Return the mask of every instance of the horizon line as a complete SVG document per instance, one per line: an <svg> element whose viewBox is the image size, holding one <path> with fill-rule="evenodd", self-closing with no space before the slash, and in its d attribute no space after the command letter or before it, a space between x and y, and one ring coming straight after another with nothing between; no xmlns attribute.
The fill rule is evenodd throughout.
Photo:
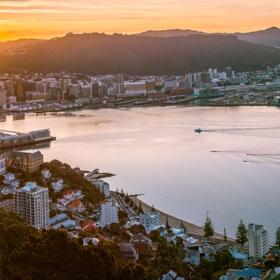
<svg viewBox="0 0 280 280"><path fill-rule="evenodd" d="M5 40L1 40L0 38L0 43L21 41L22 40L48 40L65 37L69 34L77 35L90 34L95 34L93 33L99 34L112 35L116 34L123 35L138 35L143 33L152 32L156 32L173 31L177 30L178 31L191 31L198 32L211 35L226 35L243 34L264 31L275 28L280 30L280 27L276 26L277 25L272 25L272 26L260 28L261 29L253 29L246 31L232 31L234 32L220 31L212 32L201 30L203 29L189 28L179 28L173 27L175 28L159 29L152 29L136 32L108 32L102 31L82 32L72 32L72 31L55 34L48 36L38 35L40 36L34 36L20 37L13 39Z"/></svg>

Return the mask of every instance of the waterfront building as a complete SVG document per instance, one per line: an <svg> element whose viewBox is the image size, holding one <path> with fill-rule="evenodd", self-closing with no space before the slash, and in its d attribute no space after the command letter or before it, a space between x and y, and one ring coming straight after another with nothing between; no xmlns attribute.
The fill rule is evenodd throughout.
<svg viewBox="0 0 280 280"><path fill-rule="evenodd" d="M38 171L43 163L43 157L42 152L39 151L31 153L25 152L11 152L8 156L8 160L9 166L19 168L26 172L31 173Z"/></svg>
<svg viewBox="0 0 280 280"><path fill-rule="evenodd" d="M124 84L125 90L125 94L128 95L136 96L139 95L145 95L147 93L146 86L146 82L144 81L139 81L137 82L125 82Z"/></svg>
<svg viewBox="0 0 280 280"><path fill-rule="evenodd" d="M261 258L269 251L268 234L267 232L262 225L249 224L248 229L248 241L249 253L249 257L260 258Z"/></svg>
<svg viewBox="0 0 280 280"><path fill-rule="evenodd" d="M114 203L112 200L108 200L107 202L102 204L101 207L100 225L101 227L105 227L113 223L117 223L119 222L118 215L118 208Z"/></svg>
<svg viewBox="0 0 280 280"><path fill-rule="evenodd" d="M27 182L23 188L16 190L15 199L15 209L17 214L23 218L27 222L31 225L38 229L43 229L49 227L49 199L48 188L43 188L37 185L36 182Z"/></svg>
<svg viewBox="0 0 280 280"><path fill-rule="evenodd" d="M147 212L142 214L141 214L140 218L140 222L143 224L146 230L146 231L150 231L152 229L160 226L160 212Z"/></svg>
<svg viewBox="0 0 280 280"><path fill-rule="evenodd" d="M80 93L82 98L88 98L92 97L92 84L82 84L81 87L81 93Z"/></svg>
<svg viewBox="0 0 280 280"><path fill-rule="evenodd" d="M0 175L4 175L6 172L6 156L4 154L0 154Z"/></svg>

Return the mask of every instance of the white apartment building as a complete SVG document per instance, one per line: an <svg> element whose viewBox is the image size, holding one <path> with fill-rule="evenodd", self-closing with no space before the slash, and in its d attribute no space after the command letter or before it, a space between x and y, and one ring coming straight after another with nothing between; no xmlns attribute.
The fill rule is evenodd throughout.
<svg viewBox="0 0 280 280"><path fill-rule="evenodd" d="M31 225L38 229L49 228L49 199L48 188L44 188L40 187L34 182L27 182L23 188L16 190L15 199L15 209L17 214L23 218L27 222Z"/></svg>
<svg viewBox="0 0 280 280"><path fill-rule="evenodd" d="M263 225L261 225L249 224L248 229L248 238L249 256L252 257L257 258L261 258L269 251L268 235L267 231L264 229Z"/></svg>
<svg viewBox="0 0 280 280"><path fill-rule="evenodd" d="M107 202L101 205L101 209L100 224L101 227L105 227L113 223L117 223L119 222L118 215L118 207L110 200L107 201Z"/></svg>
<svg viewBox="0 0 280 280"><path fill-rule="evenodd" d="M0 175L4 175L6 172L6 156L4 154L0 154Z"/></svg>
<svg viewBox="0 0 280 280"><path fill-rule="evenodd" d="M160 226L160 212L149 212L145 213L140 216L140 220L141 224L143 224L147 232L148 231L149 231L156 227Z"/></svg>

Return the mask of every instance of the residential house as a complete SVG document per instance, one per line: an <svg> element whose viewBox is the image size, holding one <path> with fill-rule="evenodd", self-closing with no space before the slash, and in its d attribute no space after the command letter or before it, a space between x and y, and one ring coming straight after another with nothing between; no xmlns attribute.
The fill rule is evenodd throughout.
<svg viewBox="0 0 280 280"><path fill-rule="evenodd" d="M80 199L76 199L72 201L67 205L67 208L73 212L76 212L81 213L85 211L86 209L83 203Z"/></svg>
<svg viewBox="0 0 280 280"><path fill-rule="evenodd" d="M170 271L166 274L161 276L159 280L185 280L185 278L183 277L179 277L177 273L173 271Z"/></svg>
<svg viewBox="0 0 280 280"><path fill-rule="evenodd" d="M51 178L52 177L52 173L47 169L43 169L41 172L41 174L44 180L47 180Z"/></svg>
<svg viewBox="0 0 280 280"><path fill-rule="evenodd" d="M195 246L188 248L185 253L184 263L190 264L193 265L198 266L200 265L201 257L201 253L199 247L200 246Z"/></svg>
<svg viewBox="0 0 280 280"><path fill-rule="evenodd" d="M101 241L97 238L87 237L83 239L83 246L88 246L90 243L94 245L95 246L97 246L100 242Z"/></svg>
<svg viewBox="0 0 280 280"><path fill-rule="evenodd" d="M159 227L160 225L160 212L155 211L153 212L148 212L141 214L140 218L140 222L142 223L145 228L147 232L153 231L155 227Z"/></svg>
<svg viewBox="0 0 280 280"><path fill-rule="evenodd" d="M261 270L256 268L244 268L239 270L237 269L228 269L226 273L226 280L260 280L261 278Z"/></svg>
<svg viewBox="0 0 280 280"><path fill-rule="evenodd" d="M244 264L248 259L248 254L245 253L241 251L236 247L234 247L229 250L229 251L234 260L243 262Z"/></svg>
<svg viewBox="0 0 280 280"><path fill-rule="evenodd" d="M19 187L19 181L20 180L16 179L15 174L11 173L6 173L4 176L4 183L8 185L13 189L15 190L16 189Z"/></svg>
<svg viewBox="0 0 280 280"><path fill-rule="evenodd" d="M56 193L60 192L64 188L64 184L63 179L60 179L56 181L51 183L53 191Z"/></svg>

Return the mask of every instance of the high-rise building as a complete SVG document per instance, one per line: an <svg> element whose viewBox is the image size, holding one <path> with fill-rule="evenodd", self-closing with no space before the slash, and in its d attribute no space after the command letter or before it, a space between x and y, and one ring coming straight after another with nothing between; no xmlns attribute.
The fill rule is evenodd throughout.
<svg viewBox="0 0 280 280"><path fill-rule="evenodd" d="M224 72L226 73L226 78L228 79L232 79L233 77L233 71L231 67L226 67Z"/></svg>
<svg viewBox="0 0 280 280"><path fill-rule="evenodd" d="M101 227L105 227L113 223L118 223L118 207L113 203L114 202L110 200L105 203L101 205L101 210L100 225Z"/></svg>
<svg viewBox="0 0 280 280"><path fill-rule="evenodd" d="M15 207L16 213L20 216L27 222L31 225L38 229L48 228L49 224L49 201L48 188L44 188L40 187L34 182L29 182L22 188L16 190L15 199Z"/></svg>
<svg viewBox="0 0 280 280"><path fill-rule="evenodd" d="M263 225L261 225L249 224L248 229L248 238L249 256L252 257L257 258L261 258L269 251L268 235L267 231L264 229Z"/></svg>

